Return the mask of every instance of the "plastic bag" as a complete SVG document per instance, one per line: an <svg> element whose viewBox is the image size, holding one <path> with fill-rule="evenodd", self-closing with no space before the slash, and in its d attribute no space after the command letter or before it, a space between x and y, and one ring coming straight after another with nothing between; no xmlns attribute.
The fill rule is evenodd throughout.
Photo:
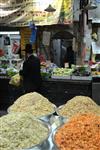
<svg viewBox="0 0 100 150"><path fill-rule="evenodd" d="M23 79L22 76L19 75L19 73L11 77L10 82L9 80L9 84L13 85L17 87L21 86L22 84Z"/></svg>

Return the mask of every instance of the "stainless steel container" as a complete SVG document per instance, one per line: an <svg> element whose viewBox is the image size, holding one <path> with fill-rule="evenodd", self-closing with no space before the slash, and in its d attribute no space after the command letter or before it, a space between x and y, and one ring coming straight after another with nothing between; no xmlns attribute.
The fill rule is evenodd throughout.
<svg viewBox="0 0 100 150"><path fill-rule="evenodd" d="M40 141L42 142L35 145L32 146L32 147L24 149L22 150L49 150L48 147L49 149L49 144L48 139L50 135L51 131L51 128L49 124L45 122L40 120L43 125L47 128L48 128L48 134L46 138L42 141Z"/></svg>

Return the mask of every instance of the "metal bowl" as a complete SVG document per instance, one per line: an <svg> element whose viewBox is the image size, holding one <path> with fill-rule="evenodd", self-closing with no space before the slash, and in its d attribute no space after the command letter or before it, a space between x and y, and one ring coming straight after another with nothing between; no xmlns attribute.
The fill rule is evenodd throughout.
<svg viewBox="0 0 100 150"><path fill-rule="evenodd" d="M50 124L50 120L52 116L54 116L55 111L56 113L56 105L53 105L54 109L54 111L48 114L41 116L38 117L38 119L39 119Z"/></svg>
<svg viewBox="0 0 100 150"><path fill-rule="evenodd" d="M43 121L39 120L41 123L42 124L48 129L48 134L46 138L44 140L37 144L32 146L32 147L24 149L21 150L43 150L46 146L47 150L49 146L48 139L49 137L51 132L51 128L49 124ZM37 120L39 119L34 118Z"/></svg>
<svg viewBox="0 0 100 150"><path fill-rule="evenodd" d="M52 135L52 140L54 147L55 150L60 150L57 145L55 141L54 137L57 131L62 125L61 126L55 129Z"/></svg>
<svg viewBox="0 0 100 150"><path fill-rule="evenodd" d="M48 139L50 135L51 131L51 128L49 124L43 121L33 117L32 116L33 120L39 121L38 122L44 126L47 130L47 132L44 138L42 139L40 140L42 141L38 140L41 141L37 144L33 144L33 146L25 148L20 149L23 150L43 150L41 148L43 147L48 147ZM19 113L19 112L15 112L14 115L16 113L16 115L17 117L17 113ZM33 125L34 127L34 124ZM38 131L37 130L37 132L38 132ZM31 143L31 145L32 145L32 144ZM49 148L47 148L47 149L48 149Z"/></svg>
<svg viewBox="0 0 100 150"><path fill-rule="evenodd" d="M39 119L45 122L50 124L50 119L54 114L55 113L50 113L52 114L49 114L45 116L38 117L38 119Z"/></svg>
<svg viewBox="0 0 100 150"><path fill-rule="evenodd" d="M61 126L59 126L56 128L54 130L52 134L52 141L54 145L54 150L60 150L60 149L57 145L54 138L57 131L67 122L69 122L69 120L67 119L64 121L62 117L62 121L60 125ZM61 121L61 120L60 119L60 121Z"/></svg>
<svg viewBox="0 0 100 150"><path fill-rule="evenodd" d="M34 118L36 118L50 124L50 119L54 114L56 112L56 109L57 108L56 105L53 104L53 107L54 107L54 111L50 113L47 114L42 116L36 116L36 117L34 116ZM7 110L8 113L13 113L12 111L10 111L10 107ZM15 113L15 112L14 113Z"/></svg>
<svg viewBox="0 0 100 150"><path fill-rule="evenodd" d="M55 110L58 116L60 117L61 121L61 122L65 123L68 119L66 116L62 116L59 112L59 108L60 109L65 105L62 105L57 108L55 109L57 110Z"/></svg>

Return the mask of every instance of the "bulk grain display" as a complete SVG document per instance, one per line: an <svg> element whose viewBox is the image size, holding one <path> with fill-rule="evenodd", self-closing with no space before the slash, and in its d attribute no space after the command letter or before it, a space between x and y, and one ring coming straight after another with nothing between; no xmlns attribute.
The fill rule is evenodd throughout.
<svg viewBox="0 0 100 150"><path fill-rule="evenodd" d="M89 149L94 150L99 150L100 144L100 106L99 106L90 98L86 96L76 96L71 99L66 103L58 108L46 98L40 94L36 92L32 92L23 95L16 100L13 105L11 105L8 109L8 115L6 115L0 118L0 127L1 125L0 134L0 142L1 140L0 146L0 150L12 150L10 149L17 150L23 150L27 148L35 148L35 146L40 145L40 149L43 150L45 149L52 150L52 148L59 150L76 150L80 149L85 150ZM39 122L39 120L33 118L37 118L41 119L43 116L47 116L50 115L50 116L47 122L47 119L46 122L50 123L50 128ZM46 141L44 145L41 145L45 140ZM54 112L57 112L57 115L55 116ZM54 118L53 123L52 122L52 118L53 120ZM46 145L46 147L43 146ZM65 117L65 122L64 120ZM44 122L45 124L45 119Z"/></svg>
<svg viewBox="0 0 100 150"><path fill-rule="evenodd" d="M68 101L67 102L67 103L63 105L58 108L57 109L57 114L61 116L66 117L69 119L75 115L79 113L79 114L86 113L90 113L90 112L95 114L100 115L100 106L95 103L90 97L84 96L76 96L74 97Z"/></svg>
<svg viewBox="0 0 100 150"><path fill-rule="evenodd" d="M8 109L8 111L9 113L14 112L28 112L34 115L34 117L40 117L45 116L51 114L53 114L55 111L55 107L57 107L46 98L40 94L36 92L33 92L23 95L16 100L13 105L11 105Z"/></svg>
<svg viewBox="0 0 100 150"><path fill-rule="evenodd" d="M33 147L34 146L38 144L40 144L48 138L49 132L49 127L46 125L41 121L33 118L33 115L26 113L12 113L1 117L0 120L0 150L20 150Z"/></svg>
<svg viewBox="0 0 100 150"><path fill-rule="evenodd" d="M79 115L73 116L69 122L67 122L58 129L55 133L54 138L54 142L58 149L61 150L100 150L100 116L96 116L95 114L81 114Z"/></svg>

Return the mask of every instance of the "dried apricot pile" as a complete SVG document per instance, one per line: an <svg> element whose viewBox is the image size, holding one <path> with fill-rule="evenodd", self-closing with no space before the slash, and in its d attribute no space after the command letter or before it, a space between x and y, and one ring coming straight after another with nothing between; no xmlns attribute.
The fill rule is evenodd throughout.
<svg viewBox="0 0 100 150"><path fill-rule="evenodd" d="M100 116L96 116L95 114L80 114L82 115L77 115L71 118L72 119L68 122L67 122L57 130L54 136L54 141L59 149L62 150L100 150Z"/></svg>

